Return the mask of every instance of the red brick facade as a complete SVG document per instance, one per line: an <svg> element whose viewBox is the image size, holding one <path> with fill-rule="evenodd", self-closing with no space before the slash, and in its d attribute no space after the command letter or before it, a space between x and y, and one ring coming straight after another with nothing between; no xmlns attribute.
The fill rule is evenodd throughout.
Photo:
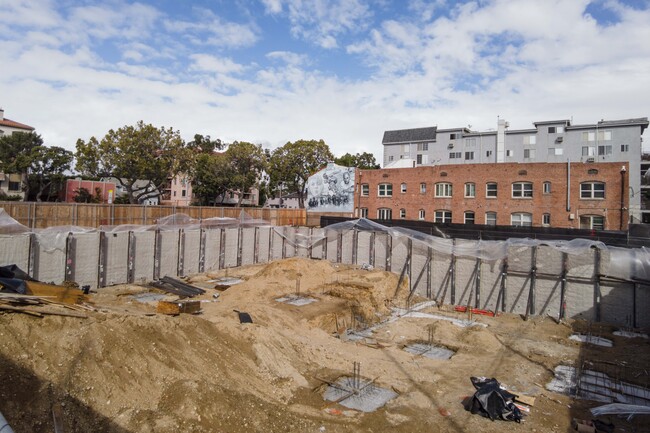
<svg viewBox="0 0 650 433"><path fill-rule="evenodd" d="M577 228L592 228L610 230L626 230L628 218L628 176L629 168L627 163L570 163L570 169L566 163L499 163L434 166L394 169L362 170L357 171L357 187L355 195L355 208L359 215L367 208L367 218L379 219L378 209L391 209L392 219L418 220L422 210L425 221L436 221L436 210L439 222L466 223L466 217L469 222L473 211L475 224L486 224L486 214L490 213L491 223L498 225L511 225L515 222L522 222L526 225ZM392 185L392 196L379 196L380 184ZM493 191L496 183L496 197L487 197L488 182ZM466 186L469 182L474 184L474 198L470 186L466 197ZM435 186L440 183L451 184L451 192L446 185ZM452 197L439 197L450 193ZM449 216L451 210L451 221L445 218ZM382 193L388 193L383 186ZM568 180L571 186L567 191ZM623 203L620 197L623 190ZM401 192L404 183L405 192Z"/></svg>

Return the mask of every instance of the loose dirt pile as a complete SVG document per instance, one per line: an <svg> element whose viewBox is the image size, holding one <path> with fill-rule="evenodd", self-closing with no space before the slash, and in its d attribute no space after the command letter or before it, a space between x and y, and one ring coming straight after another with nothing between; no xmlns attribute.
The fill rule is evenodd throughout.
<svg viewBox="0 0 650 433"><path fill-rule="evenodd" d="M422 318L403 318L378 326L370 338L347 342L345 330L353 326L369 326L384 322L391 315L391 306L403 306L408 292L405 286L397 290L398 275L304 259L290 259L267 264L239 268L190 278L191 283L207 289L200 315L165 316L155 313L155 302L141 303L134 296L154 289L125 285L102 289L89 297L98 310L85 319L52 316L37 318L19 314L0 314L0 409L16 432L54 432L53 412L67 432L384 432L437 432L568 431L573 416L589 417L585 409L595 405L545 391L542 387L552 376L552 368L561 363L574 363L584 349L581 344L568 340L572 327L542 317L523 322L519 316L473 317L489 327L460 327L445 321ZM463 410L462 399L474 393L469 376L495 377L514 391L536 395L536 403L523 424L493 422ZM399 394L384 407L372 413L355 412L321 398L324 383L352 373L353 362L361 362L361 375ZM435 360L405 352L405 345L430 340L457 352L450 360ZM611 354L618 357L624 345L635 345L634 352L648 354L648 343L615 337ZM297 307L276 301L286 295L312 296L317 302ZM215 278L227 276L244 280L224 291L214 290ZM467 316L434 306L426 312L460 318ZM250 313L254 323L242 324L234 310Z"/></svg>

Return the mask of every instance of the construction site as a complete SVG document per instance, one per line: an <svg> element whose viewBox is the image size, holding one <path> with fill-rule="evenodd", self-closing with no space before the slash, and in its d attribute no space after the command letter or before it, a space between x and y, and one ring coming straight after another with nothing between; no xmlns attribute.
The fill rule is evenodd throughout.
<svg viewBox="0 0 650 433"><path fill-rule="evenodd" d="M443 432L650 432L650 291L650 253L644 248L620 248L581 239L553 242L518 238L504 241L471 241L430 235L360 219L319 228L276 226L252 217L193 219L181 213L162 218L151 225L102 226L97 229L72 226L29 229L0 211L0 264L3 268L0 297L0 424L19 432Z"/></svg>

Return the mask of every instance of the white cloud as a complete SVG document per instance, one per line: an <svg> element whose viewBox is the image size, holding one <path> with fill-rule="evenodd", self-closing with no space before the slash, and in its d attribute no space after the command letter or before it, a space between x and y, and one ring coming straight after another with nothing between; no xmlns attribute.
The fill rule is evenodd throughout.
<svg viewBox="0 0 650 433"><path fill-rule="evenodd" d="M261 1L265 8L266 12L266 13L275 14L281 13L283 8L282 5L282 0L261 0Z"/></svg>
<svg viewBox="0 0 650 433"><path fill-rule="evenodd" d="M272 60L279 60L284 62L290 65L297 66L303 65L308 63L308 56L299 54L293 52L285 51L274 51L266 54L266 57Z"/></svg>
<svg viewBox="0 0 650 433"><path fill-rule="evenodd" d="M229 74L242 72L245 68L241 65L236 63L230 58L222 58L205 54L194 54L189 57L193 60L193 65L190 65L190 69L195 71L212 72L223 74Z"/></svg>

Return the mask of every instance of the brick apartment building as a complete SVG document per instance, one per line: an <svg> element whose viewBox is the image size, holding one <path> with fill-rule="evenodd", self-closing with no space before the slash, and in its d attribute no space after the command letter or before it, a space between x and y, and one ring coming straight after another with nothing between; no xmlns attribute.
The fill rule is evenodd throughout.
<svg viewBox="0 0 650 433"><path fill-rule="evenodd" d="M629 164L620 162L582 163L503 163L495 164L442 165L357 171L357 185L355 197L356 215L373 219L404 219L448 223L529 226L548 226L566 228L582 228L602 230L626 230L628 226L629 195L627 194L629 182Z"/></svg>

